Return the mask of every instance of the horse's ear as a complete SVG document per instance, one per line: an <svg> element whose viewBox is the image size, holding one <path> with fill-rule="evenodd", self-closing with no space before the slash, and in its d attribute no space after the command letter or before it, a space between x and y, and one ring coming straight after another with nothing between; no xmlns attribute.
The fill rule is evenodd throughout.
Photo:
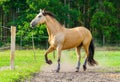
<svg viewBox="0 0 120 82"><path fill-rule="evenodd" d="M46 13L45 9L42 10L42 11L42 12L45 17Z"/></svg>
<svg viewBox="0 0 120 82"><path fill-rule="evenodd" d="M45 10L43 8L42 13L45 13Z"/></svg>
<svg viewBox="0 0 120 82"><path fill-rule="evenodd" d="M40 13L41 12L44 10L40 9Z"/></svg>

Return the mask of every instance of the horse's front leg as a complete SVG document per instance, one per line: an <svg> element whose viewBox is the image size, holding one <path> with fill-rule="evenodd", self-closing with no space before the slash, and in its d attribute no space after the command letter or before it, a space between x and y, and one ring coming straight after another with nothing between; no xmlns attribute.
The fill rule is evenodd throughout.
<svg viewBox="0 0 120 82"><path fill-rule="evenodd" d="M52 61L48 59L47 55L51 52L55 50L54 47L50 46L46 52L45 55L45 59L46 63L51 64L52 64Z"/></svg>
<svg viewBox="0 0 120 82"><path fill-rule="evenodd" d="M81 57L80 52L81 46L80 46L76 48L77 59L77 63L76 72L78 72L80 67L80 61Z"/></svg>
<svg viewBox="0 0 120 82"><path fill-rule="evenodd" d="M59 72L60 68L60 64L61 52L62 46L58 46L57 48L58 60L57 59L58 64L56 72Z"/></svg>

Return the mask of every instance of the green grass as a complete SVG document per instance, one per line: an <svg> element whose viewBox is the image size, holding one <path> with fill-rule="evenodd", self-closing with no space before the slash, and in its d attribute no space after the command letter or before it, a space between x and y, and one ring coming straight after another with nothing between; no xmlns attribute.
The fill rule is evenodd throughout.
<svg viewBox="0 0 120 82"><path fill-rule="evenodd" d="M41 65L45 64L44 56L45 50L38 50L34 51L36 52L36 60L37 58L36 62L34 59L34 55L32 50L22 50L18 51L18 49L15 54L15 70L12 71L8 68L10 67L5 68L4 70L0 70L0 82L15 82L24 81L27 77L27 79L31 77L34 73L39 72L40 70ZM118 72L120 72L120 51L96 51L95 54L95 60L97 60L97 62L98 62L100 66L107 67L107 68L111 67L116 68L114 69ZM9 66L10 60L10 51L2 51L4 52L0 52L0 68L5 66ZM62 58L66 54L68 54L71 59L71 61L75 63L77 62L76 58L76 54L75 51L71 50L72 51L65 51L65 53L63 52ZM84 55L85 55L84 51L82 51L82 64L84 61ZM49 55L50 59L54 60L53 59L53 55Z"/></svg>
<svg viewBox="0 0 120 82"><path fill-rule="evenodd" d="M0 82L16 82L23 81L26 77L27 79L30 78L30 76L36 72L40 71L40 68L42 64L45 64L44 58L44 54L45 50L38 50L34 51L36 52L36 62L34 59L34 55L32 50L23 50L19 51L17 50L15 54L15 70L11 71L9 68L10 58L10 51L6 51L0 52L0 69L1 67L5 67L4 69L0 70Z"/></svg>
<svg viewBox="0 0 120 82"><path fill-rule="evenodd" d="M114 67L120 67L120 51L96 51L95 56L95 58L101 66Z"/></svg>

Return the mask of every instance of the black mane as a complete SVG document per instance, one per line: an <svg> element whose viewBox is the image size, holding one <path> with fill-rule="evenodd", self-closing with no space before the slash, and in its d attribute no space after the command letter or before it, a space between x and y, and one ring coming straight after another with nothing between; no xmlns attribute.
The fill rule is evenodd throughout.
<svg viewBox="0 0 120 82"><path fill-rule="evenodd" d="M56 18L56 15L50 12L45 10L43 14L44 16L48 15L54 18ZM63 24L59 22L62 26L63 26Z"/></svg>
<svg viewBox="0 0 120 82"><path fill-rule="evenodd" d="M54 18L55 18L55 15L52 13L48 11L44 11L43 15L46 15L44 16L48 15Z"/></svg>

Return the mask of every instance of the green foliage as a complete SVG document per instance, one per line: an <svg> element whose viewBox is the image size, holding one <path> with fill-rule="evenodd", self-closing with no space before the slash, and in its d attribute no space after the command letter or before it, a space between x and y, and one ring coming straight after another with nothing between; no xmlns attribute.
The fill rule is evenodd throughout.
<svg viewBox="0 0 120 82"><path fill-rule="evenodd" d="M101 7L98 9L97 10L92 17L91 21L91 25L92 29L95 29L94 33L96 36L94 37L98 38L103 37L103 34L105 38L110 40L110 39L114 40L118 40L118 35L119 31L118 33L119 29L118 30L117 26L119 23L119 21L117 17L116 18L116 13L117 9L115 7L112 2L109 2L106 0L103 2L103 4L102 8L100 4L99 6Z"/></svg>
<svg viewBox="0 0 120 82"><path fill-rule="evenodd" d="M77 1L71 0L13 0L3 0L1 1L0 2L0 9L2 13L0 15L0 23L5 26L9 26L13 25L17 26L17 36L26 36L25 40L23 41L29 41L32 34L33 33L35 37L42 36L47 36L47 33L45 28L46 26L44 25L38 26L34 29L31 29L30 27L30 23L33 18L38 14L40 9L47 9L45 10L50 11L54 14L55 14L57 20L61 23L65 25L66 27L71 28L77 26L83 25L90 29L92 32L95 38L99 39L101 42L104 34L104 36L107 41L108 38L111 42L112 40L119 41L120 39L120 32L119 34L120 28L119 29L120 25L120 15L119 17L120 11L119 6L120 4L115 0L101 0L97 1L91 0L87 1L83 0L75 0ZM38 42L43 40L38 39L37 42Z"/></svg>

